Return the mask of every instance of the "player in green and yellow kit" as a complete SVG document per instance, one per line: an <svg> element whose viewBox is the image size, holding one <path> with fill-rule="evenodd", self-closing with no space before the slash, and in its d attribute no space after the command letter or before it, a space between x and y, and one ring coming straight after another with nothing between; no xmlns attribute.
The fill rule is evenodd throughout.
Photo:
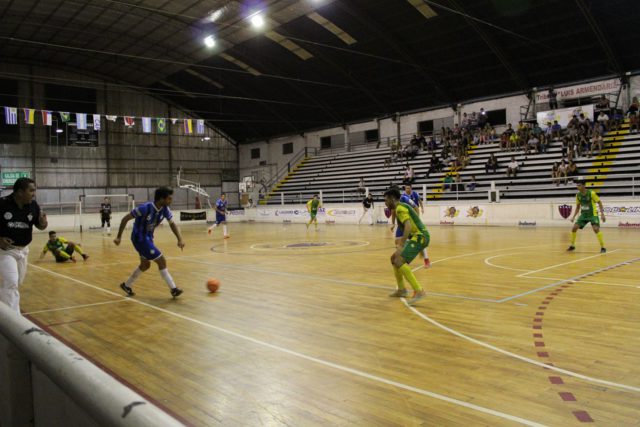
<svg viewBox="0 0 640 427"><path fill-rule="evenodd" d="M84 260L87 260L89 256L84 253L80 245L69 241L59 236L58 238L55 231L49 231L49 239L46 243L41 254L40 259L44 257L48 251L51 251L58 263L69 261L75 262L76 261L73 255L75 251L80 254Z"/></svg>
<svg viewBox="0 0 640 427"><path fill-rule="evenodd" d="M602 233L600 230L600 222L596 210L596 204L599 208L602 222L606 222L603 205L598 195L592 190L586 189L584 180L576 180L578 192L576 198L576 208L573 216L571 219L572 223L580 210L580 215L573 225L571 236L571 244L567 250L571 251L575 250L575 243L578 229L583 229L586 224L591 223L593 230L597 237L601 247L600 253L607 253L604 245Z"/></svg>
<svg viewBox="0 0 640 427"><path fill-rule="evenodd" d="M312 222L314 223L316 231L317 229L317 216L318 208L321 206L320 201L318 198L318 195L314 195L313 198L308 201L306 205L308 211L310 215L310 219L309 223L306 224L308 229Z"/></svg>
<svg viewBox="0 0 640 427"><path fill-rule="evenodd" d="M418 254L429 245L430 236L419 216L409 204L400 202L400 192L398 188L391 188L384 193L386 206L394 212L399 227L402 227L403 232L396 250L391 258L397 285L396 291L389 295L392 297L406 297L408 293L404 283L404 278L408 281L414 291L413 297L407 302L410 306L414 304L424 297L426 293L418 282L409 265Z"/></svg>

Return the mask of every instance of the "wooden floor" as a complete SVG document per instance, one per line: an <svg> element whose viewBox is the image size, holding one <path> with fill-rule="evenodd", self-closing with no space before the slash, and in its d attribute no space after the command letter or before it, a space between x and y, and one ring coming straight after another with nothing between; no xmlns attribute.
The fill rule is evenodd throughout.
<svg viewBox="0 0 640 427"><path fill-rule="evenodd" d="M55 264L50 255L42 262L35 261L46 236L40 234L32 244L31 263L22 292L22 311L100 365L151 398L190 425L288 425L292 426L337 425L536 425L569 426L590 422L604 426L640 426L640 247L638 230L604 229L608 253L601 256L596 238L589 229L579 233L576 253L566 253L569 223L566 229L531 229L464 227L430 227L432 269L420 269L421 259L413 261L417 276L430 294L413 309L387 295L395 286L389 258L393 250L393 237L386 227L322 225L317 232L300 225L230 224L231 239L223 241L219 230L207 237L204 225L183 227L187 247L181 252L167 226L156 231L156 243L168 257L169 270L185 294L173 301L155 266L135 283L136 297L124 298L118 286L137 264L137 256L128 240L120 248L98 233L59 233L72 240L80 240L91 258L74 264ZM222 280L221 292L210 295L205 289L205 279L213 277Z"/></svg>

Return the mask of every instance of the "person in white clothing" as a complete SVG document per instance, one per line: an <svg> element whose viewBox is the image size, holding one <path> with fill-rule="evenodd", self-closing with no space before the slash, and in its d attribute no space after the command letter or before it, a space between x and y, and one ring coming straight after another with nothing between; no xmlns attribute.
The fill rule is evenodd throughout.
<svg viewBox="0 0 640 427"><path fill-rule="evenodd" d="M44 230L48 225L46 215L40 208L34 198L36 191L36 185L32 179L23 177L16 180L11 194L5 197L0 198L0 301L6 304L19 314L20 310L20 296L18 288L24 281L27 270L27 261L29 250L28 246L32 240L32 229L34 225L40 230Z"/></svg>

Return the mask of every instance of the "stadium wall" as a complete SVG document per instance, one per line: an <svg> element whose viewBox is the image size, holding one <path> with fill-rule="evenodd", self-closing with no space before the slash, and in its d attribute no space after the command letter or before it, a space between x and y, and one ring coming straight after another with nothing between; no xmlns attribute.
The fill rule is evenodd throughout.
<svg viewBox="0 0 640 427"><path fill-rule="evenodd" d="M100 113L102 126L98 147L68 146L63 142L51 144L47 127L42 125L40 113L36 112L35 125L25 125L22 110L18 112L20 135L14 138L0 137L0 167L2 172L28 171L38 184L38 198L50 202L77 201L77 193L96 189L94 193L121 192L123 188L154 188L160 185L175 185L175 176L180 166L185 171L184 178L212 187L220 187L224 175L237 175L237 149L230 139L217 129L205 127L205 135L185 135L181 125L168 123L169 133L157 134L154 121L152 134L142 134L140 117L188 118L182 111L161 100L131 88L120 87L116 90L107 89L108 82L94 76L80 75L69 70L0 63L0 78L18 81L18 102L16 107L42 109L49 108L45 102L45 82L65 86L84 86L96 89L96 104L87 104L92 111L80 109L83 105L80 100L78 110L71 112ZM126 128L121 117L125 115L136 116L134 128ZM105 119L104 114L118 115L118 121L114 123ZM72 195L59 197L59 189ZM207 136L211 139L205 142L202 136Z"/></svg>

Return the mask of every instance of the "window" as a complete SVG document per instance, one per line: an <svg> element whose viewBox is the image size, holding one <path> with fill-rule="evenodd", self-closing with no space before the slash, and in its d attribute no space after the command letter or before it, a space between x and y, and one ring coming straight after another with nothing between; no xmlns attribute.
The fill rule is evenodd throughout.
<svg viewBox="0 0 640 427"><path fill-rule="evenodd" d="M373 129L365 131L365 141L368 142L377 142L379 138L379 134L378 129Z"/></svg>
<svg viewBox="0 0 640 427"><path fill-rule="evenodd" d="M284 143L282 147L282 154L284 155L293 153L293 142L288 142L290 143Z"/></svg>
<svg viewBox="0 0 640 427"><path fill-rule="evenodd" d="M320 137L320 148L323 149L330 149L331 147L331 136Z"/></svg>
<svg viewBox="0 0 640 427"><path fill-rule="evenodd" d="M502 109L498 110L494 110L485 112L487 113L488 123L492 125L493 126L505 125L506 123L506 109Z"/></svg>
<svg viewBox="0 0 640 427"><path fill-rule="evenodd" d="M434 121L432 120L426 120L428 121L424 121L418 122L418 128L417 130L419 134L433 134L434 126Z"/></svg>
<svg viewBox="0 0 640 427"><path fill-rule="evenodd" d="M251 159L259 159L261 156L260 152L260 148L254 148L252 149L251 150Z"/></svg>
<svg viewBox="0 0 640 427"><path fill-rule="evenodd" d="M18 105L18 85L17 81L4 79L0 79L0 87L2 87L0 95L0 143L19 143L20 127L20 123L24 123L24 114L22 109ZM13 107L17 107L17 113L18 125L10 125L6 124L6 117L4 117L4 110L3 106Z"/></svg>

